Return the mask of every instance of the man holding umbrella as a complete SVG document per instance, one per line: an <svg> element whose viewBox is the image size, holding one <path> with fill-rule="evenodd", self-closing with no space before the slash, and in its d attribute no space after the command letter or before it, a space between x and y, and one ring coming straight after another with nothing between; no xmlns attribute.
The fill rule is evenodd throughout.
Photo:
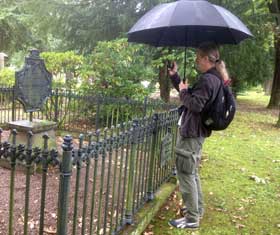
<svg viewBox="0 0 280 235"><path fill-rule="evenodd" d="M128 42L134 42L143 43L158 47L172 46L181 47L185 47L184 77L185 79L186 59L186 51L187 47L193 47L197 48L197 58L196 60L197 68L202 74L194 87L190 89L187 84L181 83L177 73L177 65L169 71L174 85L180 93L180 98L185 108L180 119L180 133L176 149L176 153L177 157L176 162L181 191L182 191L183 199L187 206L186 213L186 217L176 220L170 221L170 224L178 228L195 228L199 227L199 217L203 215L203 207L202 196L198 174L198 166L202 147L205 137L210 136L211 131L204 127L201 120L201 112L212 95L217 94L217 90L221 83L221 79L227 80L227 74L223 63L218 63L220 59L219 52L216 45L204 42L214 42L219 45L226 44L237 44L244 40L253 36L248 28L234 15L226 9L220 6L212 4L206 0L179 0L169 3L160 4L149 11L142 17L138 21L128 32Z"/></svg>
<svg viewBox="0 0 280 235"><path fill-rule="evenodd" d="M170 221L171 225L178 228L195 228L199 227L199 220L203 215L204 211L203 200L199 175L199 166L201 155L202 146L205 138L211 136L211 130L206 128L202 121L202 114L205 107L217 94L220 86L221 80L226 84L229 82L228 75L223 62L221 61L217 46L213 43L203 43L198 47L196 54L196 66L201 75L198 79L197 83L190 89L187 83L183 83L179 77L176 62L173 67L169 72L174 88L178 88L181 103L183 104L184 109L179 121L179 133L175 150L176 156L176 165L179 183L185 208L183 208L184 217L179 219Z"/></svg>

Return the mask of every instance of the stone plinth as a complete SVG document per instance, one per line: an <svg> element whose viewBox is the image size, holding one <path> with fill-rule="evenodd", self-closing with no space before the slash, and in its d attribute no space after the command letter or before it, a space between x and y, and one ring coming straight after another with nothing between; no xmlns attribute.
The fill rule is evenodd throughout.
<svg viewBox="0 0 280 235"><path fill-rule="evenodd" d="M53 149L54 147L56 150L56 142L55 129L57 124L54 122L49 121L45 120L40 120L34 119L32 122L25 120L10 122L8 124L9 128L12 129L16 129L18 133L17 136L16 140L16 144L22 144L26 145L27 143L27 134L30 130L33 133L32 144L33 147L38 147L42 149L44 141L42 137L44 134L48 134L50 138L49 139L48 144L49 142L49 149ZM10 134L9 140L10 144L12 141L12 137Z"/></svg>

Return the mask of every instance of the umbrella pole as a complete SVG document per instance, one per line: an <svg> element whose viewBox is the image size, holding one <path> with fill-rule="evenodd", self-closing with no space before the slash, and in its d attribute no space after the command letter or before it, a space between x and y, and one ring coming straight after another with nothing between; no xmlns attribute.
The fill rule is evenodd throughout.
<svg viewBox="0 0 280 235"><path fill-rule="evenodd" d="M185 47L184 58L184 72L183 83L185 83L186 79L186 56L187 52L186 54L187 50L187 47Z"/></svg>

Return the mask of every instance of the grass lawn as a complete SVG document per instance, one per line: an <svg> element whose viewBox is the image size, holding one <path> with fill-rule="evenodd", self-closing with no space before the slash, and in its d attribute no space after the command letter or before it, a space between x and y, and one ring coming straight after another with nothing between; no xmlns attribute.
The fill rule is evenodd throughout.
<svg viewBox="0 0 280 235"><path fill-rule="evenodd" d="M238 110L235 119L231 125L226 131L216 132L206 141L203 151L203 160L201 171L202 186L204 194L206 212L202 220L200 229L195 231L190 230L174 229L169 226L167 222L170 218L180 217L178 212L181 202L180 194L176 192L170 197L167 203L151 223L143 234L148 235L222 235L280 235L280 129L275 127L278 117L278 110L268 110L265 108L269 100L268 96L253 91L238 96Z"/></svg>

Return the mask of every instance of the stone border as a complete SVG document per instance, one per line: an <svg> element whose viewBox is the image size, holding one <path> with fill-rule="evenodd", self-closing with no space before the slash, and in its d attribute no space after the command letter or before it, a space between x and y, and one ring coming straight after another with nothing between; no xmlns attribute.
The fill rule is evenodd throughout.
<svg viewBox="0 0 280 235"><path fill-rule="evenodd" d="M147 203L137 214L134 219L134 224L126 227L122 232L119 233L122 235L141 235L144 231L151 221L156 215L160 209L172 193L173 193L177 186L176 182L176 178L172 178L168 183L163 184L155 195L155 199L154 200Z"/></svg>

